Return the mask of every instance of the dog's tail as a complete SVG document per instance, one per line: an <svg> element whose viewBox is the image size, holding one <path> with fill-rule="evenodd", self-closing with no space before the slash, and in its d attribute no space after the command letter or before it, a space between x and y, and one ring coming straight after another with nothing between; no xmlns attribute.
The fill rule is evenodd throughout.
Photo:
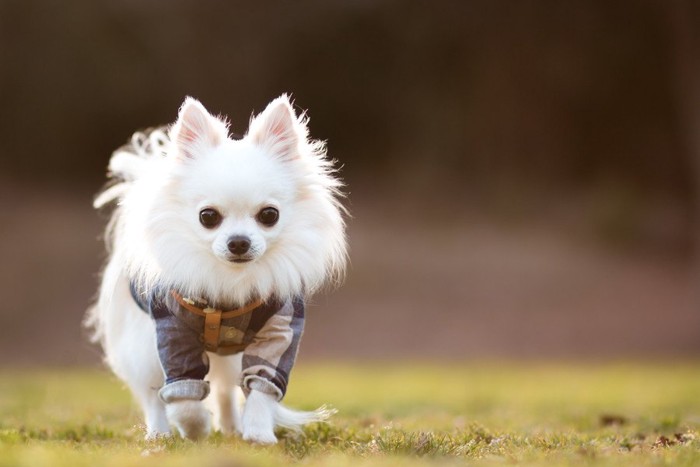
<svg viewBox="0 0 700 467"><path fill-rule="evenodd" d="M279 427L285 428L296 432L300 431L303 426L310 423L326 421L330 417L335 414L338 410L324 406L312 411L298 411L290 409L281 404L277 404L275 414L275 425Z"/></svg>
<svg viewBox="0 0 700 467"><path fill-rule="evenodd" d="M149 161L156 157L163 157L166 153L170 141L165 126L135 133L132 137L130 143L117 150L113 153L108 166L108 175L111 181L104 190L99 193L93 202L93 206L97 209L122 198L129 188L131 183L139 178L147 169Z"/></svg>

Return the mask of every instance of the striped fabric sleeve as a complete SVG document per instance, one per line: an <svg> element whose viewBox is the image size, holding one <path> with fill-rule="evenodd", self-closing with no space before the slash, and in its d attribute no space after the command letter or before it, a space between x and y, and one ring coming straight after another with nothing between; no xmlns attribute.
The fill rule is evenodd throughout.
<svg viewBox="0 0 700 467"><path fill-rule="evenodd" d="M246 395L252 390L256 390L270 394L281 400L285 395L291 371L295 361L304 325L304 304L302 298L288 299L278 312L270 317L256 334L253 340L244 351L242 361L241 385Z"/></svg>

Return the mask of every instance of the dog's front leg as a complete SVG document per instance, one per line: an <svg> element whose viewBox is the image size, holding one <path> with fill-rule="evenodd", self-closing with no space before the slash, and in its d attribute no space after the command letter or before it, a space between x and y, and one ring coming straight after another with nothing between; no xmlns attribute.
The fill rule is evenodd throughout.
<svg viewBox="0 0 700 467"><path fill-rule="evenodd" d="M184 379L167 384L160 389L159 394L160 399L165 403L165 409L169 422L176 426L181 436L194 440L207 437L211 429L210 413L205 407L202 401L209 393L209 384L205 381L190 379Z"/></svg>
<svg viewBox="0 0 700 467"><path fill-rule="evenodd" d="M273 444L278 441L274 433L275 421L275 414L278 402L274 396L257 390L251 390L246 401L242 419L242 434L244 440L262 444Z"/></svg>
<svg viewBox="0 0 700 467"><path fill-rule="evenodd" d="M182 437L193 440L205 438L209 435L211 428L210 414L206 409L203 402L195 400L180 400L171 402L166 405L166 411L168 418L176 427Z"/></svg>

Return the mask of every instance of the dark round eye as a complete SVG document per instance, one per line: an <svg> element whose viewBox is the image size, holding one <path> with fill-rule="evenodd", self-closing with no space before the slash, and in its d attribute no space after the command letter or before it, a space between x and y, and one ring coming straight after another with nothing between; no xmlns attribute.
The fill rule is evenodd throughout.
<svg viewBox="0 0 700 467"><path fill-rule="evenodd" d="M267 227L271 227L276 224L279 218L279 212L276 208L272 207L266 207L259 211L256 217L258 221L263 225Z"/></svg>
<svg viewBox="0 0 700 467"><path fill-rule="evenodd" d="M200 211L199 216L200 223L205 227L210 229L214 228L220 224L222 220L222 217L220 213L214 209L210 208L205 208Z"/></svg>

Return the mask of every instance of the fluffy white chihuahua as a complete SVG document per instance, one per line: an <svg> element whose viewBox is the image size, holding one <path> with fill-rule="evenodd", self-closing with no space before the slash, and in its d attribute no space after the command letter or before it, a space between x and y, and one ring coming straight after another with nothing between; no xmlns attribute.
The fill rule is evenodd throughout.
<svg viewBox="0 0 700 467"><path fill-rule="evenodd" d="M117 202L105 235L110 257L104 271L98 300L86 319L104 349L106 362L129 387L143 409L148 437L169 433L173 425L184 438L197 439L207 436L213 427L227 433L239 432L245 440L260 443L276 443L274 429L278 426L296 429L306 423L326 419L329 411L297 412L281 406L304 325L304 300L326 282L339 280L346 265L346 241L339 181L322 143L308 138L307 118L297 117L286 95L279 97L250 122L248 133L240 140L229 138L226 121L210 115L198 100L186 98L176 122L168 129L134 134L131 144L115 152L108 165L113 184L96 197L95 208Z"/></svg>

